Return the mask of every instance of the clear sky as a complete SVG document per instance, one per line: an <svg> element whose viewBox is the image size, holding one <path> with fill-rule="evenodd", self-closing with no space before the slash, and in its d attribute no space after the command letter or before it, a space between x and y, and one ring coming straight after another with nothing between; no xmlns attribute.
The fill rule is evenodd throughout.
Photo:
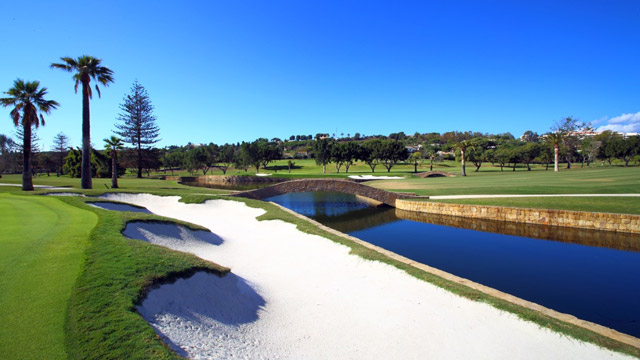
<svg viewBox="0 0 640 360"><path fill-rule="evenodd" d="M74 92L71 74L48 68L62 56L92 55L103 59L103 64L114 71L115 83L102 90L102 99L95 96L91 103L92 141L101 148L103 138L111 136L122 100L136 78L149 92L161 132L159 146L214 142L219 143L316 133L373 134L461 131L510 132L519 137L526 129L546 133L554 122L570 115L599 127L630 131L640 131L640 0L529 1L280 1L105 1L86 0L80 1L0 1L0 30L4 36L0 58L0 91L7 91L15 79L38 80L49 89L49 97L62 105L46 117L47 125L38 131L41 147L50 148L53 136L62 130L77 147L81 141L81 95ZM13 134L14 130L6 108L0 108L0 133Z"/></svg>

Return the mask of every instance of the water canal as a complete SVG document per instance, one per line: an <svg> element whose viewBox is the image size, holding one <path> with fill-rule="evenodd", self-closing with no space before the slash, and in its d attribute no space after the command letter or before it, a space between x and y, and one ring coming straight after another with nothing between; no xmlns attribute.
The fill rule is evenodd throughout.
<svg viewBox="0 0 640 360"><path fill-rule="evenodd" d="M285 194L268 199L338 230L417 261L559 311L615 329L640 338L640 236L605 232L538 226L432 215L403 211L388 207L376 208L350 194L319 192Z"/></svg>

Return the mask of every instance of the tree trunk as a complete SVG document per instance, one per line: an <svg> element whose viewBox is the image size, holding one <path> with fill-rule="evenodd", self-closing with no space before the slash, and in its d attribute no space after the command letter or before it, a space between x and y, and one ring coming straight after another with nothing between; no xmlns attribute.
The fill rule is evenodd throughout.
<svg viewBox="0 0 640 360"><path fill-rule="evenodd" d="M137 178L142 178L142 151L140 142L140 138L138 135L138 140L137 159L138 170L137 173Z"/></svg>
<svg viewBox="0 0 640 360"><path fill-rule="evenodd" d="M556 144L556 146L554 146L554 172L558 172L559 170L558 166L559 156L559 148Z"/></svg>
<svg viewBox="0 0 640 360"><path fill-rule="evenodd" d="M323 164L323 174L326 173L326 164Z"/></svg>
<svg viewBox="0 0 640 360"><path fill-rule="evenodd" d="M81 175L81 189L92 189L91 159L90 142L90 115L89 92L89 76L83 74L81 79L82 85L83 106L82 131L82 152Z"/></svg>
<svg viewBox="0 0 640 360"><path fill-rule="evenodd" d="M114 188L118 188L117 177L118 176L117 171L117 153L114 151L112 155L112 183L111 187Z"/></svg>
<svg viewBox="0 0 640 360"><path fill-rule="evenodd" d="M461 176L466 176L465 161L465 150L462 150L461 148Z"/></svg>
<svg viewBox="0 0 640 360"><path fill-rule="evenodd" d="M31 159L31 122L27 125L24 118L29 114L23 114L23 161L22 184L22 191L30 191L34 190L32 178Z"/></svg>
<svg viewBox="0 0 640 360"><path fill-rule="evenodd" d="M417 173L417 168L418 164L417 161L414 161L414 173Z"/></svg>
<svg viewBox="0 0 640 360"><path fill-rule="evenodd" d="M430 158L430 171L433 171L433 158Z"/></svg>

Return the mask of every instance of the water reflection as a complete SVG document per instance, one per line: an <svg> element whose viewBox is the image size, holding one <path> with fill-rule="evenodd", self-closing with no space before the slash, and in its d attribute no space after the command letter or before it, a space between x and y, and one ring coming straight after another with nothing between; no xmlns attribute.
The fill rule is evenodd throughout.
<svg viewBox="0 0 640 360"><path fill-rule="evenodd" d="M620 250L640 252L640 235L624 233L620 233L563 227L544 226L538 225L480 219L475 219L434 214L421 213L395 209L395 216L400 219L467 229L486 232L548 240L598 247L603 247Z"/></svg>
<svg viewBox="0 0 640 360"><path fill-rule="evenodd" d="M640 236L636 235L566 228L541 226L417 213L387 208L374 208L350 194L324 193L295 193L269 199L333 228L416 261L500 290L553 309L579 317L636 336L640 335Z"/></svg>

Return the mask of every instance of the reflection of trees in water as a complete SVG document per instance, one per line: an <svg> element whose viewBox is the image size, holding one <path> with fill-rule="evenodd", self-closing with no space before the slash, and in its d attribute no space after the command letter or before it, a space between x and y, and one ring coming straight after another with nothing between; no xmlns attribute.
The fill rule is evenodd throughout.
<svg viewBox="0 0 640 360"><path fill-rule="evenodd" d="M415 212L395 209L395 214L398 218L420 222L463 228L472 230L548 240L622 250L640 252L640 239L639 235L563 227L542 226L530 224L470 218Z"/></svg>
<svg viewBox="0 0 640 360"><path fill-rule="evenodd" d="M314 216L315 220L325 225L344 233L348 233L370 228L400 220L395 214L394 208L384 206L378 208L370 207L335 216L319 215Z"/></svg>

